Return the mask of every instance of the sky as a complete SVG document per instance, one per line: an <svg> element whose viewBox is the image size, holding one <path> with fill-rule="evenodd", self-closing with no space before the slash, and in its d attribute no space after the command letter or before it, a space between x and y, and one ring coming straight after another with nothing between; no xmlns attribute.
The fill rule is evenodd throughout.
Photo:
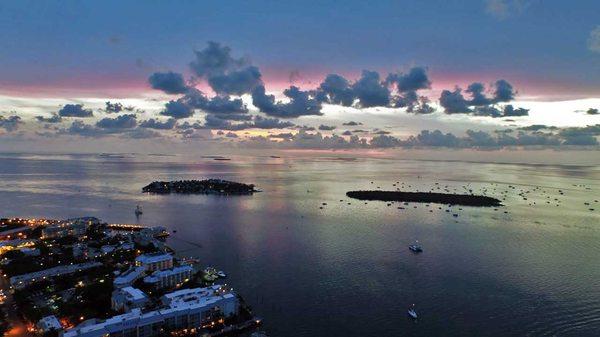
<svg viewBox="0 0 600 337"><path fill-rule="evenodd" d="M597 147L600 133L600 5L599 1L507 0L435 1L345 1L173 1L3 1L0 5L0 142L0 151L54 151L74 142L81 151L112 151L115 143L133 150L145 150L160 142L166 152L183 144L197 148L372 148L441 146L445 147L576 146Z"/></svg>

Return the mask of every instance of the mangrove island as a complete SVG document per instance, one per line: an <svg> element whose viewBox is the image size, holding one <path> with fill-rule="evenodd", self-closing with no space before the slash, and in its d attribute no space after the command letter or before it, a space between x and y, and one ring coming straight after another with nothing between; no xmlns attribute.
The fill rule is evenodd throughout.
<svg viewBox="0 0 600 337"><path fill-rule="evenodd" d="M219 194L240 195L251 194L259 191L255 189L255 184L247 184L219 179L209 179L205 180L192 180L170 181L155 181L142 188L142 191L146 193L167 194L171 193L190 194Z"/></svg>
<svg viewBox="0 0 600 337"><path fill-rule="evenodd" d="M350 191L345 194L349 197L360 200L396 201L401 202L437 203L470 206L490 207L495 206L502 206L501 201L491 197L475 195L464 195L444 193L420 192L385 191L384 191Z"/></svg>

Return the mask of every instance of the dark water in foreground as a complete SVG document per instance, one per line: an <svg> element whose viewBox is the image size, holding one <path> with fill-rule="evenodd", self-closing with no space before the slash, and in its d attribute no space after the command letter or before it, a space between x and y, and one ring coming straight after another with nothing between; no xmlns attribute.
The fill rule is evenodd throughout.
<svg viewBox="0 0 600 337"><path fill-rule="evenodd" d="M135 223L134 206L139 203L145 210L140 222L178 230L168 241L182 255L199 257L206 265L214 265L226 271L232 284L265 320L264 329L272 336L596 336L600 334L600 203L600 167L546 166L370 159L347 161L329 159L239 158L226 162L200 158L186 163L178 157L143 156L123 158L88 156L30 156L4 155L0 157L0 217L16 216L62 218L89 215L111 222ZM408 205L402 210L382 202L361 202L344 197L347 190L376 188L391 189L396 181L404 182L404 189L426 191L438 186L459 192L470 189L477 193L506 198L503 208L454 208L457 218L434 205ZM151 180L214 177L256 183L264 192L250 196L230 197L208 196L157 196L140 194L140 189ZM421 255L411 255L406 246L418 238L426 251ZM406 310L414 302L421 316L417 323L407 319ZM517 194L529 190L525 200Z"/></svg>

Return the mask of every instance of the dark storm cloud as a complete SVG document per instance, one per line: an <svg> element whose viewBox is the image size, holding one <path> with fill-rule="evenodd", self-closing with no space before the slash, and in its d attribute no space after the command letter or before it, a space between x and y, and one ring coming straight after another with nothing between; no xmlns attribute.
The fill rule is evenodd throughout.
<svg viewBox="0 0 600 337"><path fill-rule="evenodd" d="M290 101L286 103L282 102L276 102L274 95L267 95L263 85L259 85L253 90L252 94L253 104L262 112L271 116L283 118L295 118L308 115L322 115L321 110L321 102L312 97L310 92L301 90L294 86L292 86L284 91L284 95L288 97Z"/></svg>
<svg viewBox="0 0 600 337"><path fill-rule="evenodd" d="M126 115L122 115L115 118L104 118L100 120L96 123L96 126L103 129L130 129L136 127L137 123L136 115L132 114L128 114Z"/></svg>
<svg viewBox="0 0 600 337"><path fill-rule="evenodd" d="M153 89L160 90L168 94L182 94L188 91L188 87L184 79L182 74L171 72L158 72L151 75L148 79L148 81Z"/></svg>
<svg viewBox="0 0 600 337"><path fill-rule="evenodd" d="M318 128L319 130L324 131L331 131L337 128L335 127L337 126L332 126L321 124Z"/></svg>
<svg viewBox="0 0 600 337"><path fill-rule="evenodd" d="M35 117L37 121L44 123L58 123L62 122L62 117L57 114L51 114L53 115L49 117L41 116L37 116Z"/></svg>
<svg viewBox="0 0 600 337"><path fill-rule="evenodd" d="M6 117L0 115L0 128L4 129L5 131L10 132L16 131L23 122L22 123L21 117L15 115Z"/></svg>
<svg viewBox="0 0 600 337"><path fill-rule="evenodd" d="M157 119L151 118L152 119L145 120L140 122L139 127L144 128L154 129L161 130L167 130L172 129L176 126L177 122L175 118L170 118L167 120L163 122Z"/></svg>
<svg viewBox="0 0 600 337"><path fill-rule="evenodd" d="M72 123L68 128L59 130L59 134L75 135L85 137L99 137L107 135L107 131L96 127L92 125L86 124L82 120L77 120L72 122Z"/></svg>
<svg viewBox="0 0 600 337"><path fill-rule="evenodd" d="M160 115L172 117L176 119L189 118L194 114L194 110L187 104L180 101L174 101L172 100L165 104L165 108L160 112Z"/></svg>
<svg viewBox="0 0 600 337"><path fill-rule="evenodd" d="M62 117L93 117L93 113L91 109L84 109L83 104L67 104L59 110L58 114Z"/></svg>

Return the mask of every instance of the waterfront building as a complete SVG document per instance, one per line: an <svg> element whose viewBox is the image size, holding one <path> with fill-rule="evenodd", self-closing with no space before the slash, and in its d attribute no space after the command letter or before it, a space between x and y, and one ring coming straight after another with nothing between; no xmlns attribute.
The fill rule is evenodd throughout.
<svg viewBox="0 0 600 337"><path fill-rule="evenodd" d="M193 269L190 265L183 265L185 266L180 266L170 269L155 271L151 275L144 278L144 283L152 284L155 288L159 289L166 288L173 288L179 286L184 283L188 281L192 277Z"/></svg>
<svg viewBox="0 0 600 337"><path fill-rule="evenodd" d="M111 306L113 310L118 311L123 311L128 312L135 308L141 308L145 306L149 301L149 299L144 292L139 289L129 286L122 288L118 289L113 292L111 298Z"/></svg>
<svg viewBox="0 0 600 337"><path fill-rule="evenodd" d="M159 270L168 269L173 267L173 257L171 254L163 253L153 253L151 254L144 254L137 257L135 262L137 266L141 266L145 267L147 271L154 271Z"/></svg>
<svg viewBox="0 0 600 337"><path fill-rule="evenodd" d="M116 276L112 284L117 288L122 288L127 286L131 286L134 282L142 277L145 273L146 269L142 266L138 266L136 267L132 266L126 271Z"/></svg>
<svg viewBox="0 0 600 337"><path fill-rule="evenodd" d="M40 271L14 276L10 278L10 283L12 287L19 289L36 282L47 279L47 278L70 274L97 267L102 266L102 263L96 262L88 262L86 263L76 264L62 265Z"/></svg>
<svg viewBox="0 0 600 337"><path fill-rule="evenodd" d="M63 332L61 337L101 337L105 336L118 337L147 337L158 336L166 330L173 331L187 330L194 331L211 322L213 318L222 315L226 317L236 315L239 311L239 301L235 293L229 291L219 285L210 287L180 290L163 296L162 300L165 307L152 311L144 312L139 308L134 308L128 313L112 317L104 321L95 321L91 324L81 325Z"/></svg>

